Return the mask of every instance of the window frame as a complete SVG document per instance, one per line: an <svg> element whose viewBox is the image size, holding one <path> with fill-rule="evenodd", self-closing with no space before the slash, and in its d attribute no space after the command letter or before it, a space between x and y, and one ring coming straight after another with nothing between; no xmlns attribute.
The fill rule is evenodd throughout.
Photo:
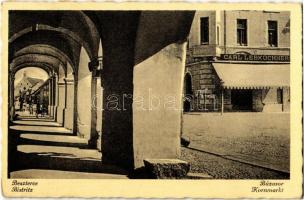
<svg viewBox="0 0 304 200"><path fill-rule="evenodd" d="M210 26L209 21L209 17L200 17L200 28L199 26L200 34L200 45L209 45L210 41L209 32L210 32L209 30ZM208 28L204 28L202 27L206 27L206 26L202 26L203 22L202 24L203 21L204 19L204 22L207 22L207 27ZM206 39L206 41L203 41L203 39ZM206 37L201 37L204 35ZM206 30L206 34L205 32Z"/></svg>
<svg viewBox="0 0 304 200"><path fill-rule="evenodd" d="M236 42L238 46L248 46L248 20L243 18L238 18L236 21ZM239 22L241 22L241 21L245 22L245 27L243 28L239 28ZM239 32L242 33L243 31L244 35L245 36L239 36Z"/></svg>
<svg viewBox="0 0 304 200"><path fill-rule="evenodd" d="M273 47L278 47L278 21L274 20L267 20L267 34L268 46ZM270 32L274 32L274 34L273 38L275 38L275 42L270 42L274 40L270 40ZM275 23L275 27L274 29L270 29L270 23Z"/></svg>

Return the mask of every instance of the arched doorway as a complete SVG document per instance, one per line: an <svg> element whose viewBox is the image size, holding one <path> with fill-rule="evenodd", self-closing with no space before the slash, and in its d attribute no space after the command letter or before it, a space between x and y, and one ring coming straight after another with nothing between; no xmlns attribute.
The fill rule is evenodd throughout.
<svg viewBox="0 0 304 200"><path fill-rule="evenodd" d="M193 99L192 82L192 78L190 74L191 73L186 73L184 80L184 94L183 111L186 112L190 112L191 110L191 102Z"/></svg>
<svg viewBox="0 0 304 200"><path fill-rule="evenodd" d="M49 78L49 73L43 69L37 67L33 67L30 66L26 67L16 67L13 74L13 86L11 89L13 99L12 106L14 107L14 111L17 111L19 115L22 115L27 117L34 116L34 111L38 109L35 107L37 100L37 95L34 93L41 88ZM49 104L49 102L44 102L45 106ZM41 98L39 102L45 100Z"/></svg>

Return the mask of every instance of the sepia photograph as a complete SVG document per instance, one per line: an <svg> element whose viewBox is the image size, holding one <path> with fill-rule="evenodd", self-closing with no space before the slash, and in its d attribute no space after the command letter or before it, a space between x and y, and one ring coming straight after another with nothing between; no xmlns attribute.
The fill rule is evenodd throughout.
<svg viewBox="0 0 304 200"><path fill-rule="evenodd" d="M84 179L104 180L119 179L138 179L142 180L161 179L182 181L187 180L200 182L222 180L256 180L247 191L254 194L283 193L287 190L284 186L292 178L291 159L292 134L301 135L291 131L292 104L300 100L291 98L291 91L296 87L291 85L291 35L292 25L291 11L287 8L228 9L224 6L219 9L190 9L150 10L134 9L126 10L72 9L20 8L7 10L7 29L5 42L7 46L6 69L7 98L2 101L7 108L5 126L7 131L3 140L7 141L4 152L6 157L5 176L10 182L10 192L20 195L33 192L44 179L76 179L80 182Z"/></svg>

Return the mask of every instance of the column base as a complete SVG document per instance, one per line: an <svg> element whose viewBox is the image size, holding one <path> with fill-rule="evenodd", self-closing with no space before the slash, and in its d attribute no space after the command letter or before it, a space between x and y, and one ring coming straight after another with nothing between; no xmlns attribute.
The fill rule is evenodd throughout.
<svg viewBox="0 0 304 200"><path fill-rule="evenodd" d="M188 162L177 159L145 159L144 162L145 167L147 175L151 178L158 179L181 179L186 177L190 169L190 165Z"/></svg>
<svg viewBox="0 0 304 200"><path fill-rule="evenodd" d="M98 149L96 150L101 151L101 133L99 132L98 131L96 137L92 138L88 141L88 144L89 148L94 149Z"/></svg>
<svg viewBox="0 0 304 200"><path fill-rule="evenodd" d="M73 110L70 108L66 108L63 110L64 114L64 119L63 117L64 123L64 127L70 130L74 131L73 128Z"/></svg>
<svg viewBox="0 0 304 200"><path fill-rule="evenodd" d="M97 149L97 143L98 137L94 138L92 138L88 140L88 145L90 149Z"/></svg>
<svg viewBox="0 0 304 200"><path fill-rule="evenodd" d="M57 123L58 123L62 126L64 126L64 117L65 109L62 107L58 106L57 109L56 115L56 119Z"/></svg>
<svg viewBox="0 0 304 200"><path fill-rule="evenodd" d="M58 106L53 106L53 117L56 122L57 120L57 112Z"/></svg>
<svg viewBox="0 0 304 200"><path fill-rule="evenodd" d="M48 115L51 116L51 110L52 110L50 105L48 105Z"/></svg>

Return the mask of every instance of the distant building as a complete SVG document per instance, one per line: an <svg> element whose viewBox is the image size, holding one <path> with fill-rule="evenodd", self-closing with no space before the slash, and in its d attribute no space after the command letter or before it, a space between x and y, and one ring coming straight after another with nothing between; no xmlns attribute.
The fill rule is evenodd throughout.
<svg viewBox="0 0 304 200"><path fill-rule="evenodd" d="M32 95L37 102L39 102L39 104L43 104L45 108L46 107L47 108L49 104L49 91L50 87L49 89L50 81L52 80L48 79L47 80L43 82L45 83L39 85L39 86L32 94Z"/></svg>
<svg viewBox="0 0 304 200"><path fill-rule="evenodd" d="M15 97L19 97L21 93L27 93L28 96L29 92L31 93L33 92L41 86L45 81L41 79L34 78L28 77L25 71L24 72L22 78L17 84L15 87L14 92L15 90Z"/></svg>
<svg viewBox="0 0 304 200"><path fill-rule="evenodd" d="M24 71L22 78L17 84L14 89L14 96L15 100L14 101L15 109L18 110L24 110L29 108L29 102L33 102L32 95L45 81L41 79L32 78L27 76L26 72Z"/></svg>
<svg viewBox="0 0 304 200"><path fill-rule="evenodd" d="M290 12L254 11L200 11L196 12L189 37L186 65L185 85L184 92L186 96L184 103L184 111L204 111L208 112L221 111L245 111L268 112L289 112L290 98L289 90L290 86L289 80L290 68L290 35L289 31L290 21Z"/></svg>

